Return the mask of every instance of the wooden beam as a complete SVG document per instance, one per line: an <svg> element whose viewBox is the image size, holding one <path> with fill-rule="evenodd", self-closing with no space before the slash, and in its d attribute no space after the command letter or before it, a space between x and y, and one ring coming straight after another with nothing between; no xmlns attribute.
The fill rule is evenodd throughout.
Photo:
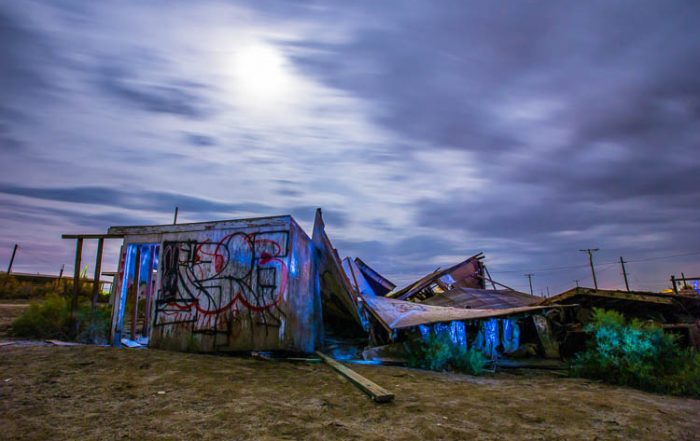
<svg viewBox="0 0 700 441"><path fill-rule="evenodd" d="M145 316L142 333L143 337L148 337L150 332L151 320L151 307L153 292L153 267L155 256L155 245L151 245L149 248L149 257L147 263L147 284L145 292Z"/></svg>
<svg viewBox="0 0 700 441"><path fill-rule="evenodd" d="M96 256L92 295L92 301L91 305L92 313L94 314L96 310L100 287L100 279L102 259L104 240L104 238L99 238L97 247Z"/></svg>
<svg viewBox="0 0 700 441"><path fill-rule="evenodd" d="M372 398L375 402L382 403L389 402L394 399L394 394L389 392L383 388L369 380L359 374L319 351L315 353L328 365L342 375L347 378L360 389Z"/></svg>
<svg viewBox="0 0 700 441"><path fill-rule="evenodd" d="M545 305L556 304L567 299L578 296L586 296L631 301L670 305L675 303L674 296L659 294L631 292L615 291L597 290L581 288L576 288L556 296L547 298L537 305Z"/></svg>
<svg viewBox="0 0 700 441"><path fill-rule="evenodd" d="M63 234L61 239L117 239L125 237L121 234Z"/></svg>
<svg viewBox="0 0 700 441"><path fill-rule="evenodd" d="M76 251L74 265L73 292L71 302L71 309L70 314L73 337L77 337L78 325L76 315L78 304L78 299L80 288L80 270L83 245L83 238L77 238L76 243Z"/></svg>
<svg viewBox="0 0 700 441"><path fill-rule="evenodd" d="M140 286L141 252L141 247L137 245L136 251L135 264L134 277L134 281L131 287L135 287L133 296L133 310L131 326L131 339L136 341L136 337L138 314L138 305Z"/></svg>

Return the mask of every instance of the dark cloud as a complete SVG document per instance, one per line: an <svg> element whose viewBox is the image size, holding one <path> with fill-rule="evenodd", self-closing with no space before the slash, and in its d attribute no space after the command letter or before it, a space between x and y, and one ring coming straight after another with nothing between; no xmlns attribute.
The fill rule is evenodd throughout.
<svg viewBox="0 0 700 441"><path fill-rule="evenodd" d="M207 147L216 145L216 139L213 137L207 135L194 133L189 133L185 135L185 137L187 142L192 145L200 147Z"/></svg>
<svg viewBox="0 0 700 441"><path fill-rule="evenodd" d="M101 90L109 95L119 99L123 102L150 112L170 114L189 118L200 119L210 114L210 110L201 95L204 85L185 81L174 81L163 77L158 83L136 79L127 75L122 68L105 68L100 71L98 84Z"/></svg>
<svg viewBox="0 0 700 441"><path fill-rule="evenodd" d="M45 188L26 187L7 184L0 184L0 193L22 196L38 199L83 204L100 205L139 210L148 210L154 212L171 212L176 206L185 211L199 213L229 213L232 217L238 212L269 212L270 206L258 203L229 203L185 195L158 191L129 191L106 187L67 187Z"/></svg>
<svg viewBox="0 0 700 441"><path fill-rule="evenodd" d="M10 131L9 127L1 123L0 124L0 151L16 151L22 149L24 145L20 140L14 137Z"/></svg>
<svg viewBox="0 0 700 441"><path fill-rule="evenodd" d="M46 61L54 60L53 55L44 37L28 29L21 24L13 12L0 6L0 61L0 96L6 99L11 96L16 97L21 94L34 94L38 91L50 88L50 82L41 71L36 64L43 56Z"/></svg>

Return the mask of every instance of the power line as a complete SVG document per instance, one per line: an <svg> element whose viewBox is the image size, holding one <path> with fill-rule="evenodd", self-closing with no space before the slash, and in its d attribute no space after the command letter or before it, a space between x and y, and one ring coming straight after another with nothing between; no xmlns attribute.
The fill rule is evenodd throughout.
<svg viewBox="0 0 700 441"><path fill-rule="evenodd" d="M492 272L501 274L510 273L515 273L528 271L532 271L536 273L561 271L565 270L589 267L589 265L571 265L569 266L554 267L535 269L500 270L492 271ZM678 257L682 257L700 255L700 252L695 252L691 253L688 253L672 255L649 257L649 258L634 259L625 261L625 263L632 263L666 259ZM603 262L598 265L619 264L619 261L613 261L611 262Z"/></svg>
<svg viewBox="0 0 700 441"><path fill-rule="evenodd" d="M695 252L693 253L678 254L674 255L660 256L655 257L638 259L631 260L625 261L628 263L639 262L655 260L659 260L678 257L682 257L696 255L700 255L700 252Z"/></svg>

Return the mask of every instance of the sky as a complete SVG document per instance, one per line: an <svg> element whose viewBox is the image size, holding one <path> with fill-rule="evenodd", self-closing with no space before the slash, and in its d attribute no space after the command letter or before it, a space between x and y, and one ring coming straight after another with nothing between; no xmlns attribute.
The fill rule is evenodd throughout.
<svg viewBox="0 0 700 441"><path fill-rule="evenodd" d="M593 256L601 288L624 288L618 257L624 256L632 290L668 289L670 274L700 276L700 7L696 1L371 1L237 1L66 1L0 0L0 266L4 272L15 242L20 245L12 271L57 274L62 265L71 272L75 243L60 237L64 233L103 233L111 226L171 223L176 205L181 223L291 213L310 235L315 207L322 207L328 233L342 256L358 256L399 285L483 251L493 278L520 291L530 291L525 273L533 273L534 294L556 294L578 284L593 286L585 248L600 248ZM118 241L109 241L103 270L115 269ZM83 258L92 270L95 244L88 241Z"/></svg>

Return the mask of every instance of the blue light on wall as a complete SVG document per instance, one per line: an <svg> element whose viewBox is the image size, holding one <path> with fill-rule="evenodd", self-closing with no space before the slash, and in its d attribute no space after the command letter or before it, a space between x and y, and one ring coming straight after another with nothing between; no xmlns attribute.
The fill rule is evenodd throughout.
<svg viewBox="0 0 700 441"><path fill-rule="evenodd" d="M508 353L513 352L517 350L519 346L520 333L520 329L515 319L503 319L503 337L502 341L504 353Z"/></svg>

